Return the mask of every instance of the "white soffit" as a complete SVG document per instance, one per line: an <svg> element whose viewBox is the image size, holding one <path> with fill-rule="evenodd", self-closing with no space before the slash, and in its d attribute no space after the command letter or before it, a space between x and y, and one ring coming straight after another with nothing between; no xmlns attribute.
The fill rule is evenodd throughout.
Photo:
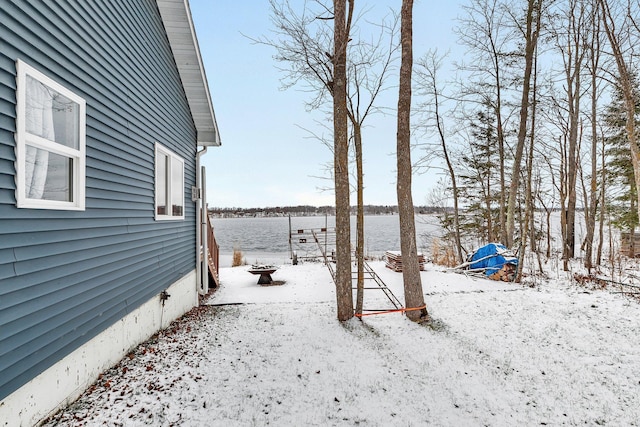
<svg viewBox="0 0 640 427"><path fill-rule="evenodd" d="M159 10L182 82L197 132L197 142L199 146L221 146L220 137L203 64L189 6L188 0L156 0Z"/></svg>

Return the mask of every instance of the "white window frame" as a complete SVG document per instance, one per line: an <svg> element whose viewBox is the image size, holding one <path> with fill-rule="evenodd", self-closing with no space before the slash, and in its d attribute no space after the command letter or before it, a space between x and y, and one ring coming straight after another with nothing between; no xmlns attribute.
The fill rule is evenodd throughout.
<svg viewBox="0 0 640 427"><path fill-rule="evenodd" d="M85 211L86 159L86 104L85 100L71 91L18 58L16 63L17 81L16 98L17 102L16 109L16 200L18 208L69 210ZM78 104L79 108L78 137L78 150L30 133L26 129L26 87L27 75L45 85ZM73 186L71 193L72 201L64 201L30 198L26 197L26 144L73 160L71 181Z"/></svg>
<svg viewBox="0 0 640 427"><path fill-rule="evenodd" d="M185 220L185 193L184 189L185 173L184 160L179 156L170 150L158 143L155 143L155 155L154 170L155 182L154 187L155 191L154 202L154 211L156 220ZM181 191L182 209L182 216L172 215L171 202L174 195L172 192L172 167L176 161L180 164L182 171L182 178L180 187ZM158 183L158 158L160 153L164 155L169 159L169 163L166 169L165 184L166 182L165 197L167 214L158 214L158 195L160 190Z"/></svg>

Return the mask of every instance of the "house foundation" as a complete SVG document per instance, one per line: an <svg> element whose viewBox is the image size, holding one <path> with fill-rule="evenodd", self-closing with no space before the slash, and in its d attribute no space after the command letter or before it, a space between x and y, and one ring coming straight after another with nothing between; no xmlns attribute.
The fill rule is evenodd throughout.
<svg viewBox="0 0 640 427"><path fill-rule="evenodd" d="M0 424L5 427L24 427L36 425L57 411L77 399L91 384L95 382L100 374L117 363L134 348L160 330L165 328L173 321L187 312L198 304L198 296L196 284L196 271L194 270L174 283L165 291L157 295L134 311L121 319L93 339L64 358L0 402Z"/></svg>

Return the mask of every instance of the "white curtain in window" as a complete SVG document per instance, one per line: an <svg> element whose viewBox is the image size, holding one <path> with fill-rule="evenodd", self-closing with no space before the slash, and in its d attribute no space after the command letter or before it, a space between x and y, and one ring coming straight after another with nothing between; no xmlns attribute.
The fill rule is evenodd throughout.
<svg viewBox="0 0 640 427"><path fill-rule="evenodd" d="M25 123L27 133L34 134L51 141L55 141L54 127L53 122L53 98L49 88L33 78L26 78L26 100ZM27 143L25 153L25 180L26 198L39 199L43 197L47 175L49 154L46 150L35 148Z"/></svg>

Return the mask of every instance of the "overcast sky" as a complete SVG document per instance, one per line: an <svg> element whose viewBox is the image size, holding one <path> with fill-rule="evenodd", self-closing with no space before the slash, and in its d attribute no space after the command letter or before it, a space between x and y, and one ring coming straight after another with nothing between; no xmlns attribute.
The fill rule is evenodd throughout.
<svg viewBox="0 0 640 427"><path fill-rule="evenodd" d="M326 175L325 169L332 159L332 152L317 140L310 138L307 129L319 133L328 133L317 124L317 120L327 120L323 114L306 112L305 104L311 97L300 88L282 90L280 80L284 75L273 58L276 50L264 45L256 45L244 35L256 38L271 35L270 10L268 0L189 0L223 144L219 147L210 148L203 161L207 169L207 194L210 207L266 207L300 205L334 205L333 193L322 189L332 183L317 177ZM365 204L396 205L395 164L396 126L395 117L378 115L367 119L363 138L365 169ZM420 57L430 48L437 48L442 52L455 47L455 37L452 33L461 0L441 1L416 0L414 7L414 58ZM414 203L418 205L426 204L427 193L436 185L437 177L433 172L413 177ZM390 7L400 11L401 0L358 1L355 8L368 4L371 9L370 16L387 14ZM396 108L396 88L385 95L385 105ZM417 151L411 157L414 162L421 153ZM301 4L303 0L292 0L292 4ZM397 75L391 82L397 85Z"/></svg>

